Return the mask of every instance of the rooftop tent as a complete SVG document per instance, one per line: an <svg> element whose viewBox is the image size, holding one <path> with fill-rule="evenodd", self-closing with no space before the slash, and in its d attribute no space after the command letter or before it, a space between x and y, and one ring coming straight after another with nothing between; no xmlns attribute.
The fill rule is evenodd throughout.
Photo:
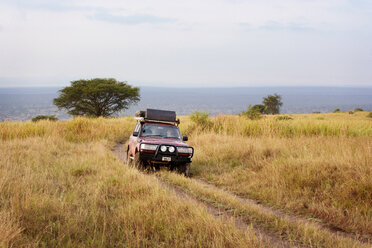
<svg viewBox="0 0 372 248"><path fill-rule="evenodd" d="M145 119L146 120L164 121L167 122L177 122L176 117L176 112L174 111L163 110L153 109L148 109L145 111L138 111L136 114L137 117L141 117Z"/></svg>

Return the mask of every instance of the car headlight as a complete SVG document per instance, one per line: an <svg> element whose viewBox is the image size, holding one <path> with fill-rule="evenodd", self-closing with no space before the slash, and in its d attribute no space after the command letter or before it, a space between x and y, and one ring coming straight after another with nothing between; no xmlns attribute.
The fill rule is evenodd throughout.
<svg viewBox="0 0 372 248"><path fill-rule="evenodd" d="M162 152L166 152L167 148L166 146L161 146L160 149Z"/></svg>
<svg viewBox="0 0 372 248"><path fill-rule="evenodd" d="M171 145L168 149L170 153L171 153L175 152L175 148L172 146Z"/></svg>
<svg viewBox="0 0 372 248"><path fill-rule="evenodd" d="M193 150L192 152L192 148L188 147L177 147L178 153L187 153L192 154Z"/></svg>
<svg viewBox="0 0 372 248"><path fill-rule="evenodd" d="M157 145L147 144L141 144L141 150L149 150L153 151L157 149Z"/></svg>

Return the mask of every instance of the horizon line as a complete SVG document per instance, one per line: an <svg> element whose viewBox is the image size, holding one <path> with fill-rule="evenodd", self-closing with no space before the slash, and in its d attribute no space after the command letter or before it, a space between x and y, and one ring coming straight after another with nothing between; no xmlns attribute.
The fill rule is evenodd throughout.
<svg viewBox="0 0 372 248"><path fill-rule="evenodd" d="M318 86L320 85L312 86L308 85L298 86L289 85L263 86L201 86L185 87L163 86L150 86L146 85L142 86L131 85L132 87L147 88L152 88L185 89L224 89L245 88L372 88L372 84L371 86L359 85L355 86L347 85L338 86L330 85L326 85ZM59 88L70 87L68 86L0 86L0 89L10 89L31 88Z"/></svg>

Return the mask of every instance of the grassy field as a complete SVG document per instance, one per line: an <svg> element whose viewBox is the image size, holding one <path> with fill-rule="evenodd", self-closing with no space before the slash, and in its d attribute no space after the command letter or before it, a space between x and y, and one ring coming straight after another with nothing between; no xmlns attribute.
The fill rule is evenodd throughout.
<svg viewBox="0 0 372 248"><path fill-rule="evenodd" d="M185 118L186 124L183 131L190 134L190 144L196 148L192 169L195 177L201 177L214 184L245 197L255 199L267 205L315 218L345 231L372 237L372 119L367 117L367 112L358 112L354 114L343 113L324 114L292 115L290 120L278 120L278 117L268 116L259 120L250 120L244 117L232 116L221 116L210 118L204 126L196 125Z"/></svg>
<svg viewBox="0 0 372 248"><path fill-rule="evenodd" d="M77 118L71 121L57 122L41 121L36 123L0 122L0 246L8 247L13 246L123 247L270 247L267 243L255 236L252 230L241 231L231 222L224 222L209 214L206 208L188 200L182 199L160 185L152 174L147 175L125 166L112 154L111 149L118 142L128 137L135 124L134 118L95 119ZM366 112L295 115L279 120L277 116L267 116L259 120L252 120L237 116L218 116L196 123L183 116L181 122L181 129L189 138L196 151L192 165L193 178L201 178L219 187L244 197L255 199L264 204L287 212L318 219L322 222L350 233L372 237L372 118L368 118ZM355 243L325 235L312 227L295 226L248 208L225 194L206 189L195 181L169 172L160 175L170 182L209 200L221 203L228 208L239 210L254 225L261 225L309 247L353 247Z"/></svg>
<svg viewBox="0 0 372 248"><path fill-rule="evenodd" d="M8 122L0 124L0 247L216 247L269 247L265 243L255 236L251 230L244 231L237 229L232 222L223 222L208 213L205 207L200 206L188 200L181 199L168 190L161 187L153 176L143 174L134 169L126 167L112 154L111 149L114 143L128 136L134 122L131 118L111 119L107 120L78 118L71 121L63 122L14 123Z"/></svg>

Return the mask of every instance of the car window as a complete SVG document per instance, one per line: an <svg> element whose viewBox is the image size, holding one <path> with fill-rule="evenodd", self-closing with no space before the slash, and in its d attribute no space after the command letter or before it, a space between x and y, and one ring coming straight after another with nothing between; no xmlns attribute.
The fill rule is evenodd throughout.
<svg viewBox="0 0 372 248"><path fill-rule="evenodd" d="M141 135L142 136L146 137L147 136L162 137L167 138L171 138L180 139L180 132L178 127L169 125L149 124L144 124L142 128Z"/></svg>
<svg viewBox="0 0 372 248"><path fill-rule="evenodd" d="M134 130L134 132L139 132L140 130L141 124L138 122Z"/></svg>

